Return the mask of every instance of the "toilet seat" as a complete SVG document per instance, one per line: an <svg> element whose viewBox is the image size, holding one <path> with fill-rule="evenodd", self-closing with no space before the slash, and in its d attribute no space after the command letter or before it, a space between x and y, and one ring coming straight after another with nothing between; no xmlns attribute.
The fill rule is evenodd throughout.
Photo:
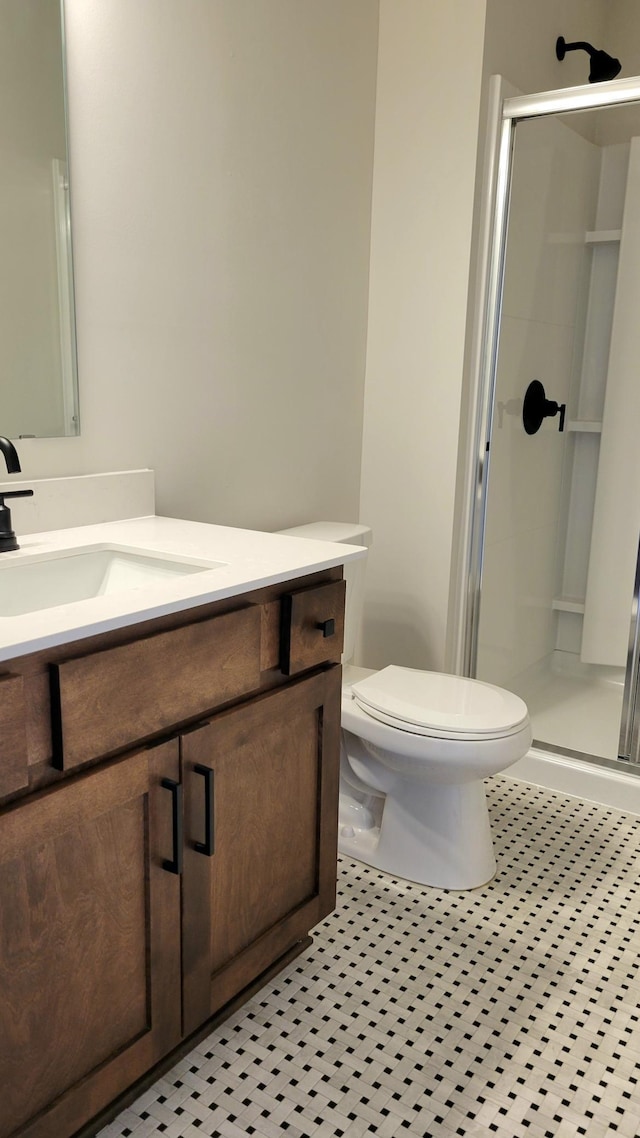
<svg viewBox="0 0 640 1138"><path fill-rule="evenodd" d="M462 677L393 666L389 666L352 684L350 690L359 709L367 715L398 730L422 736L468 741L503 738L520 732L528 721L528 711L524 702L512 693L490 684Z"/></svg>

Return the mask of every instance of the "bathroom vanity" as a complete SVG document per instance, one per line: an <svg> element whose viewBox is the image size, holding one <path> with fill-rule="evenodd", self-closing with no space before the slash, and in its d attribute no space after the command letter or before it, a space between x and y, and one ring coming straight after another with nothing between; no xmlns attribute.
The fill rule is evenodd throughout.
<svg viewBox="0 0 640 1138"><path fill-rule="evenodd" d="M238 531L155 518L67 531L65 556L87 544L124 541L165 557L207 546L214 568L187 577L0 620L0 1138L65 1138L94 1131L151 1070L155 1076L198 1037L310 943L309 932L335 905L341 654L344 600L342 562L361 551L287 538ZM47 543L34 534L14 561L41 558Z"/></svg>

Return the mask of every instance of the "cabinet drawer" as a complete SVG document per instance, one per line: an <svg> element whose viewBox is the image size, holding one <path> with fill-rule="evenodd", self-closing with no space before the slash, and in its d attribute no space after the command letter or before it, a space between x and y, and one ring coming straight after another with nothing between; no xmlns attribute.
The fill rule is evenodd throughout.
<svg viewBox="0 0 640 1138"><path fill-rule="evenodd" d="M283 596L281 604L281 668L284 674L292 675L326 662L340 662L344 636L344 607L346 583L342 580L291 592Z"/></svg>
<svg viewBox="0 0 640 1138"><path fill-rule="evenodd" d="M14 792L28 785L26 726L26 708L22 676L6 674L0 677L0 797Z"/></svg>
<svg viewBox="0 0 640 1138"><path fill-rule="evenodd" d="M54 764L65 771L89 760L114 751L204 713L260 686L260 610L257 605L246 608L51 666L53 748Z"/></svg>

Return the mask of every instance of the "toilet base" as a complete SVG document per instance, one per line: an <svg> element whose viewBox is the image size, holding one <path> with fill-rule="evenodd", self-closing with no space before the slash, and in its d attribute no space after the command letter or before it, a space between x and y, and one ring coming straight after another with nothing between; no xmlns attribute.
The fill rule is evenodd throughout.
<svg viewBox="0 0 640 1138"><path fill-rule="evenodd" d="M340 826L338 844L340 852L389 874L422 884L447 889L471 889L487 883L495 875L496 865L483 780L475 780L458 785L442 785L411 781L398 784L385 798L380 826L362 827L348 824Z"/></svg>

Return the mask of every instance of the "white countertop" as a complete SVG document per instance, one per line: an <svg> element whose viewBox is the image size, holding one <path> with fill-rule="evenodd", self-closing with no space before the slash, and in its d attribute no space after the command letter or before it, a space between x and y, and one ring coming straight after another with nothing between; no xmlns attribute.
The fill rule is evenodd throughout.
<svg viewBox="0 0 640 1138"><path fill-rule="evenodd" d="M223 566L108 595L103 595L20 615L0 617L0 661L180 611L330 568L366 555L365 548L155 516L150 516L19 536L20 550L0 553L0 590L3 586L1 566L27 563L65 551L105 545L131 547L149 554L199 562L224 562Z"/></svg>

